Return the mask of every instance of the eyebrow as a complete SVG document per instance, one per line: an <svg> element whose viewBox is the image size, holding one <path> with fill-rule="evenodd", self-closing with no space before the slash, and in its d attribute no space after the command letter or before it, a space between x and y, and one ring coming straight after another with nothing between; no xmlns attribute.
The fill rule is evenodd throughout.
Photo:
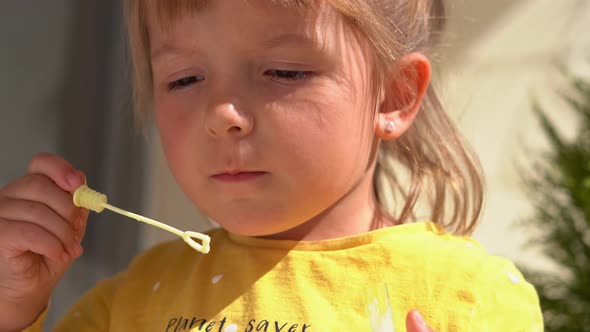
<svg viewBox="0 0 590 332"><path fill-rule="evenodd" d="M276 35L262 42L262 47L266 49L270 49L279 47L283 45L291 44L295 44L300 45L307 47L317 47L317 42L309 38L304 35L293 33L286 33L284 34ZM152 61L167 54L178 54L189 53L187 50L170 43L163 43L163 44L154 49L150 54Z"/></svg>
<svg viewBox="0 0 590 332"><path fill-rule="evenodd" d="M278 35L272 37L263 42L262 45L267 48L275 48L285 44L298 44L306 46L316 46L317 42L311 39L304 35L293 33L287 33Z"/></svg>
<svg viewBox="0 0 590 332"><path fill-rule="evenodd" d="M167 54L174 54L174 53L178 54L187 53L187 51L186 50L176 46L176 45L168 43L164 43L152 51L151 50L150 56L152 61L163 56Z"/></svg>

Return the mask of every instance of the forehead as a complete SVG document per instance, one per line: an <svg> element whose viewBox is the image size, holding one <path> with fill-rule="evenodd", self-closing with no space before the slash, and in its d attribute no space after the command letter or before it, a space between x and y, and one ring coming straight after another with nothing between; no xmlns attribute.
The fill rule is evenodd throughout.
<svg viewBox="0 0 590 332"><path fill-rule="evenodd" d="M329 12L333 12L327 4L326 0L139 0L141 9L139 15L143 15L147 23L150 28L158 28L165 30L183 18L193 16L196 14L203 13L217 9L224 8L230 13L244 14L242 10L247 10L252 13L267 14L258 18L263 19L273 15L304 16L325 16Z"/></svg>
<svg viewBox="0 0 590 332"><path fill-rule="evenodd" d="M139 0L142 8L139 10L140 20L144 22L149 38L152 39L154 34L169 34L178 30L188 29L186 25L179 29L180 25L186 24L195 18L202 22L208 19L212 20L210 26L216 26L225 25L225 29L236 28L240 34L258 29L262 37L271 33L292 32L302 32L307 29L308 38L311 32L316 35L326 29L337 27L342 28L344 20L334 9L327 0ZM314 29L320 31L308 31Z"/></svg>
<svg viewBox="0 0 590 332"><path fill-rule="evenodd" d="M167 22L176 19L180 16L187 14L191 14L196 12L216 5L222 1L218 0L139 0L143 5L144 8L157 14L162 22ZM253 7L257 7L295 9L312 9L321 3L321 0L238 0L230 1L233 5L247 4Z"/></svg>

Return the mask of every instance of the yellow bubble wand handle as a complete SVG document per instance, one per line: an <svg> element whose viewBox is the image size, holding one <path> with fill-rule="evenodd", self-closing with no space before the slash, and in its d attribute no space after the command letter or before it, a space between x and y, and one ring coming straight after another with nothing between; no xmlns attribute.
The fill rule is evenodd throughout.
<svg viewBox="0 0 590 332"><path fill-rule="evenodd" d="M92 189L85 185L83 185L74 192L73 199L74 204L78 207L82 207L99 213L103 211L105 208L117 213L162 229L181 237L186 243L196 250L205 254L210 251L210 237L204 234L192 231L183 231L168 225L146 217L118 208L107 203L107 196ZM201 244L193 239L197 239L201 240Z"/></svg>

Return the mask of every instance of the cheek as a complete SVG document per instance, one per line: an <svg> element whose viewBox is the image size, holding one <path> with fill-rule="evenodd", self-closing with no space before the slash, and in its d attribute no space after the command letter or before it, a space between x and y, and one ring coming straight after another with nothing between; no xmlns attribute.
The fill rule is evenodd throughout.
<svg viewBox="0 0 590 332"><path fill-rule="evenodd" d="M157 96L155 97L154 104L157 125L163 140L167 140L168 137L180 138L188 134L191 126L197 119L194 117L200 113L198 107L199 103L196 103L193 95L189 93L180 93Z"/></svg>
<svg viewBox="0 0 590 332"><path fill-rule="evenodd" d="M278 145L283 152L278 154L285 157L285 164L297 173L307 173L314 177L329 177L343 172L348 174L357 173L366 166L369 154L371 138L370 128L372 128L370 115L362 116L362 112L356 104L338 94L323 93L312 99L319 102L308 102L290 106L287 110L277 112L288 115L281 119L280 124L275 127L279 130L276 134Z"/></svg>
<svg viewBox="0 0 590 332"><path fill-rule="evenodd" d="M186 141L186 136L190 133L189 129L190 119L188 119L187 112L182 112L178 106L165 101L159 101L154 104L156 125L157 127L164 152L168 160L172 167L180 163L179 159L182 155L183 146Z"/></svg>
<svg viewBox="0 0 590 332"><path fill-rule="evenodd" d="M167 142L171 141L175 135L178 131L181 122L178 115L168 111L168 108L162 103L155 103L155 115L156 125L161 139L164 146L162 147L167 148Z"/></svg>

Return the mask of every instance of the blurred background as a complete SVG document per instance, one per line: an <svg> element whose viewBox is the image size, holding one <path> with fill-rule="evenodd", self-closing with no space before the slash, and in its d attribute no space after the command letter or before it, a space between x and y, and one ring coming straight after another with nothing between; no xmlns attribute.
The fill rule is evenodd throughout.
<svg viewBox="0 0 590 332"><path fill-rule="evenodd" d="M156 134L152 129L147 139L134 130L131 108L128 67L121 13L121 0L64 0L42 1L0 1L0 149L2 156L0 167L0 187L23 174L30 159L36 152L45 151L59 154L87 173L90 186L107 194L112 204L167 222L181 229L204 230L209 225L179 190L168 170ZM590 8L585 0L513 0L477 1L459 0L448 2L448 32L441 51L437 70L445 82L438 85L450 113L479 154L487 176L487 201L480 226L473 236L492 252L543 270L557 270L555 266L538 251L524 246L535 229L517 228L514 223L532 214L532 207L525 194L517 164L527 161L527 154L548 146L532 111L533 96L548 109L554 124L566 132L573 132L577 121L555 94L555 90L565 84L554 66L557 61L590 78ZM168 233L107 212L91 215L84 243L85 252L60 283L52 299L47 330L80 294L100 280L124 268L136 252L172 237Z"/></svg>

